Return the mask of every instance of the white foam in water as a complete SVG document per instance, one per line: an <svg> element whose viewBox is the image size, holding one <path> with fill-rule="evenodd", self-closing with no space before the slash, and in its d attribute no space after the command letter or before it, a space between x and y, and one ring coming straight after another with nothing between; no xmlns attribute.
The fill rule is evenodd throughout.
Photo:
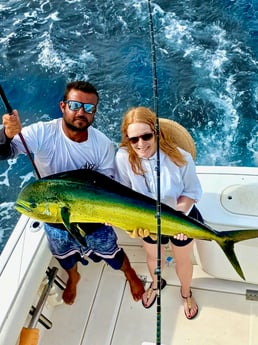
<svg viewBox="0 0 258 345"><path fill-rule="evenodd" d="M2 174L0 176L0 180L1 178L0 185L5 185L9 187L10 186L8 176L8 170L7 170Z"/></svg>
<svg viewBox="0 0 258 345"><path fill-rule="evenodd" d="M255 152L254 155L254 160L256 163L258 167L258 152Z"/></svg>
<svg viewBox="0 0 258 345"><path fill-rule="evenodd" d="M11 170L13 169L13 164L14 166L17 161L16 159L11 159L9 160L8 161L9 167L1 174L0 175L0 185L5 185L9 187L10 186L9 179L8 175Z"/></svg>
<svg viewBox="0 0 258 345"><path fill-rule="evenodd" d="M254 128L253 130L253 134L252 138L247 144L248 149L252 152L254 160L254 161L258 166L258 137L257 132L258 134L258 128Z"/></svg>
<svg viewBox="0 0 258 345"><path fill-rule="evenodd" d="M14 206L14 202L4 202L0 204L0 208L1 212L0 211L1 220L8 219L12 218L11 217L11 211L13 211Z"/></svg>
<svg viewBox="0 0 258 345"><path fill-rule="evenodd" d="M31 180L29 179L34 179L35 177L33 172L30 172L25 175L19 177L23 180L22 181L20 187L20 188L24 186L24 184L25 184Z"/></svg>
<svg viewBox="0 0 258 345"><path fill-rule="evenodd" d="M53 42L49 33L44 33L43 35L44 39L38 44L39 53L38 58L38 64L48 69L59 71L59 73L67 73L72 70L76 71L87 70L87 64L93 62L97 60L92 52L88 51L85 49L80 49L80 54L73 58L74 57L67 55L64 51L56 50L53 44ZM89 79L88 75L84 73L84 79ZM75 79L80 79L80 75L76 75Z"/></svg>

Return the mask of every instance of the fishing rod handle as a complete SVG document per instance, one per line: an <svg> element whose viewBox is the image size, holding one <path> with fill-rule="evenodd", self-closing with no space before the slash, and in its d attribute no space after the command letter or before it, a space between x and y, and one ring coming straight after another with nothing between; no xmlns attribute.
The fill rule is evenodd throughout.
<svg viewBox="0 0 258 345"><path fill-rule="evenodd" d="M22 143L29 158L31 162L37 176L37 178L41 178L41 177L37 168L35 164L32 156L24 138L22 134L23 133L20 133L18 134ZM8 113L11 115L13 114L13 110L7 99L7 98L1 85L0 83L0 95Z"/></svg>
<svg viewBox="0 0 258 345"><path fill-rule="evenodd" d="M0 83L0 94L3 102L6 108L7 112L11 115L13 111L13 110L9 103L2 87Z"/></svg>

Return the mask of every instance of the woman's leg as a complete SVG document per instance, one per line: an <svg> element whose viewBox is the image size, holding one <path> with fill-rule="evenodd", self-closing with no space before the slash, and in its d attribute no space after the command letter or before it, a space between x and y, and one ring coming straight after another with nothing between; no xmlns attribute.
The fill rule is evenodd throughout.
<svg viewBox="0 0 258 345"><path fill-rule="evenodd" d="M157 288L157 276L156 272L157 264L157 244L148 243L144 241L143 242L143 246L146 252L146 257L148 269L152 279L152 288ZM163 269L165 261L164 258L164 251L165 245L161 245L161 273Z"/></svg>
<svg viewBox="0 0 258 345"><path fill-rule="evenodd" d="M147 265L152 279L152 283L151 283L149 288L146 290L142 296L142 303L145 308L149 308L153 305L156 300L157 294L157 276L156 272L157 264L157 244L155 243L148 243L144 241L143 240L144 245L143 245L146 252L147 258ZM164 267L164 245L161 245L161 273ZM166 282L163 278L161 281L161 289L162 289L166 286Z"/></svg>
<svg viewBox="0 0 258 345"><path fill-rule="evenodd" d="M194 241L191 241L190 243L184 246L177 246L171 243L171 248L175 262L176 272L181 284L181 296L183 297L184 305L184 309L186 317L190 319L197 315L198 307L195 300L191 295L191 286L193 270L192 258L193 246Z"/></svg>

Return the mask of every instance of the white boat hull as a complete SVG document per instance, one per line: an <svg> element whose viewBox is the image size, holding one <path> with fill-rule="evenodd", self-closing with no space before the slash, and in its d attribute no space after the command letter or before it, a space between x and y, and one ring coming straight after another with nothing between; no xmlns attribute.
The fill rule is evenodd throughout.
<svg viewBox="0 0 258 345"><path fill-rule="evenodd" d="M258 186L258 168L234 167L197 167L197 171L204 191L204 195L198 205L204 218L205 222L218 231L226 230L247 229L253 228L258 229L258 200L257 196ZM229 262L222 251L215 242L203 241L198 240L196 243L197 250L195 254L197 262L205 272L217 278L238 281L242 281ZM258 238L253 240L243 241L235 245L235 251L245 276L246 282L256 284L258 284Z"/></svg>

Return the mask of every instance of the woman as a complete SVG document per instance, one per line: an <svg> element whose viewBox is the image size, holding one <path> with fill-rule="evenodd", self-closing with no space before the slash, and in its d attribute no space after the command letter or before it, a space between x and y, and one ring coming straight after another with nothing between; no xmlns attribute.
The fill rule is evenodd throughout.
<svg viewBox="0 0 258 345"><path fill-rule="evenodd" d="M150 109L143 107L137 107L129 110L124 117L121 129L122 135L122 139L120 147L116 155L116 179L121 183L131 188L136 191L156 199L157 186L156 185L156 152L157 148L155 128L156 120L156 115ZM192 157L189 153L178 147L171 140L171 129L164 123L160 122L160 190L161 202L166 204L171 207L201 221L202 217L197 209L194 205L200 198L202 193L201 186L195 171L195 166ZM188 319L192 319L198 314L198 307L191 291L191 285L193 269L192 261L193 239L186 237L183 233L173 237L162 236L161 243L162 262L161 266L164 267L164 252L165 244L169 243L176 263L176 272L181 284L181 294L183 301L185 314ZM155 273L157 258L157 241L149 236L143 238L143 245L146 251L148 268L152 279L152 283L142 296L142 303L145 308L151 307L155 302L157 295L157 277ZM161 290L166 286L166 282L163 278L161 281Z"/></svg>

